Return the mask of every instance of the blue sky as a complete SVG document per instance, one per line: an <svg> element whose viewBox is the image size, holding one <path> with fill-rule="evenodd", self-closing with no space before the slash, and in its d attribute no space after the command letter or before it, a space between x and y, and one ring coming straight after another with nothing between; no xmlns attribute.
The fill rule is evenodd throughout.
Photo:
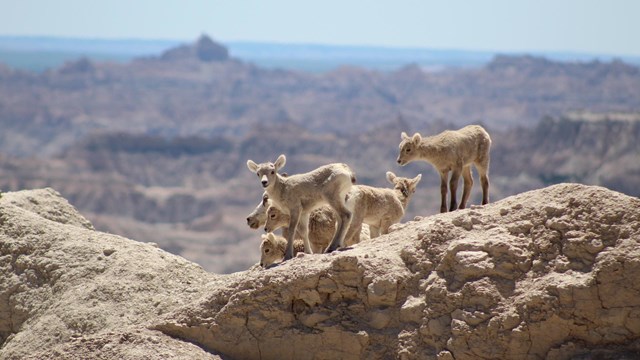
<svg viewBox="0 0 640 360"><path fill-rule="evenodd" d="M439 0L330 0L314 1L292 0L120 0L98 1L76 0L0 0L0 35L37 35L91 38L125 38L193 40L203 32L220 41L250 41L352 45L367 45L448 49L503 51L554 51L617 55L640 55L640 1L632 0Z"/></svg>

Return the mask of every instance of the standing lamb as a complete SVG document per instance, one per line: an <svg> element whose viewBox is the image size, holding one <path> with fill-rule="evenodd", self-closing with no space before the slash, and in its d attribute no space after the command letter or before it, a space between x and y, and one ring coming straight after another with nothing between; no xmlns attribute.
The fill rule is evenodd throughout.
<svg viewBox="0 0 640 360"><path fill-rule="evenodd" d="M451 178L449 184L451 195L449 212L458 209L456 195L460 174L464 180L464 187L461 202L459 208L464 209L468 200L473 183L470 164L474 164L480 175L483 195L482 202L483 206L489 202L489 183L488 172L489 168L491 140L489 135L485 129L478 125L470 125L455 131L448 130L434 136L427 137L423 139L419 133L415 133L411 138L404 131L401 135L402 142L399 144L400 152L396 162L403 166L412 161L422 160L432 164L440 174L441 180L441 213L447 212L446 201L448 172L452 171Z"/></svg>
<svg viewBox="0 0 640 360"><path fill-rule="evenodd" d="M290 216L289 229L297 229L302 232L301 237L304 242L305 252L312 253L308 238L308 229L309 213L324 204L330 205L338 215L336 232L326 252L330 252L344 246L344 239L351 221L351 213L345 206L345 197L355 180L355 173L345 164L338 163L326 165L307 173L284 177L276 172L286 164L286 159L285 155L280 155L274 164L269 162L258 164L251 160L247 160L247 167L258 176L264 189L272 202ZM293 255L293 241L296 231L290 231L287 237L287 247L284 260L292 259ZM302 222L302 226L298 229L298 222Z"/></svg>
<svg viewBox="0 0 640 360"><path fill-rule="evenodd" d="M356 243L359 239L360 229L363 223L369 225L371 239L375 238L382 234L387 234L390 226L400 221L404 215L406 209L411 198L415 191L417 185L421 179L421 173L412 179L402 177L398 177L390 171L386 173L387 180L394 185L394 189L382 188L377 188L364 185L354 185L347 196L347 207L352 211L353 215L351 226L347 235L348 240L353 238Z"/></svg>

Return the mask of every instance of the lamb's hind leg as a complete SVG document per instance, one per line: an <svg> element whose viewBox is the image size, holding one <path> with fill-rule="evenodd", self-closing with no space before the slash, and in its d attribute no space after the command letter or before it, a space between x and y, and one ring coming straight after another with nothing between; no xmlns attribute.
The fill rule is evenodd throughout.
<svg viewBox="0 0 640 360"><path fill-rule="evenodd" d="M292 209L290 212L289 232L287 238L287 245L284 258L285 261L293 258L293 241L295 237L297 226L299 222L301 213L300 214L300 209Z"/></svg>
<svg viewBox="0 0 640 360"><path fill-rule="evenodd" d="M448 178L447 180L448 171L440 171L441 182L440 189L441 197L441 201L440 212L443 213L447 212L447 207L446 203L447 195L447 191L448 189L447 184Z"/></svg>
<svg viewBox="0 0 640 360"><path fill-rule="evenodd" d="M488 158L484 163L480 164L476 164L476 168L478 171L480 178L482 189L483 196L482 201L482 205L489 203L489 184L488 169L489 163Z"/></svg>
<svg viewBox="0 0 640 360"><path fill-rule="evenodd" d="M457 188L462 170L461 166L458 168L454 168L452 172L451 178L449 183L451 200L450 198L450 206L449 211L453 211L457 209L458 204L457 203Z"/></svg>
<svg viewBox="0 0 640 360"><path fill-rule="evenodd" d="M472 166L468 165L463 168L462 175L464 181L464 185L463 190L462 199L458 209L463 209L465 208L469 198L473 184L473 180L471 171L471 167Z"/></svg>
<svg viewBox="0 0 640 360"><path fill-rule="evenodd" d="M483 194L482 205L488 204L489 202L489 183L488 174L483 174L485 175L481 175L480 179L481 181Z"/></svg>
<svg viewBox="0 0 640 360"><path fill-rule="evenodd" d="M339 200L345 199L343 195L338 199L333 201L328 205L331 205L338 215L336 231L335 235L330 244L326 249L325 253L329 253L334 251L341 247L344 247L344 240L347 232L351 224L352 217L352 213L345 206L344 202Z"/></svg>
<svg viewBox="0 0 640 360"><path fill-rule="evenodd" d="M380 236L380 230L379 226L374 226L370 225L370 239L376 238L376 237Z"/></svg>

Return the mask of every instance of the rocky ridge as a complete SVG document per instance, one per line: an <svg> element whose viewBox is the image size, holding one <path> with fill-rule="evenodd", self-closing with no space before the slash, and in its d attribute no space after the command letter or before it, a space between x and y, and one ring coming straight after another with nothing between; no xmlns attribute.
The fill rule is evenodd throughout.
<svg viewBox="0 0 640 360"><path fill-rule="evenodd" d="M395 226L390 234L329 255L304 255L265 271L255 268L229 275L209 274L196 265L152 246L92 230L90 224L52 189L2 194L0 207L0 359L90 358L241 358L254 359L295 358L326 359L330 358L471 359L509 358L530 359L636 358L640 353L640 200L600 187L571 184L562 184L520 194L485 206L422 218Z"/></svg>
<svg viewBox="0 0 640 360"><path fill-rule="evenodd" d="M213 359L217 358L194 345L173 339L159 332L146 329L144 323L187 302L195 299L209 277L199 266L147 244L95 231L88 221L53 189L2 193L0 200L0 342L0 359L78 359L82 358L111 359L160 358L187 359Z"/></svg>

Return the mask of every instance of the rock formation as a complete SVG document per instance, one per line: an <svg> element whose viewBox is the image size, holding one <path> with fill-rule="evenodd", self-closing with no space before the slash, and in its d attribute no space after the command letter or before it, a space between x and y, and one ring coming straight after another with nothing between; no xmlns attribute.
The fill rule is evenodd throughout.
<svg viewBox="0 0 640 360"><path fill-rule="evenodd" d="M212 277L196 265L150 245L95 231L89 222L52 189L2 193L0 200L0 345L0 359L138 359L142 358L163 359L217 359L212 355L192 344L176 340L157 331L148 330L145 324L161 315L197 298L206 281Z"/></svg>
<svg viewBox="0 0 640 360"><path fill-rule="evenodd" d="M544 184L567 182L577 182L604 186L634 196L640 196L640 163L637 159L640 152L640 113L612 114L601 114L585 112L573 112L559 118L546 117L533 129L513 131L500 138L499 144L492 151L492 164L499 164L497 172L513 179L523 174L539 180Z"/></svg>
<svg viewBox="0 0 640 360"><path fill-rule="evenodd" d="M208 36L203 34L193 45L185 45L170 49L164 52L161 56L161 60L175 60L196 58L197 59L204 62L221 61L225 61L229 59L228 49L222 45L214 41Z"/></svg>
<svg viewBox="0 0 640 360"><path fill-rule="evenodd" d="M149 245L92 230L90 224L53 190L38 190L3 194L0 205L0 359L89 358L159 358L325 359L333 358L352 359L543 359L638 358L640 347L640 200L601 187L562 184L513 196L489 205L422 218L394 226L389 234L330 255L304 255L267 270L252 269L229 275L208 274L196 265Z"/></svg>

